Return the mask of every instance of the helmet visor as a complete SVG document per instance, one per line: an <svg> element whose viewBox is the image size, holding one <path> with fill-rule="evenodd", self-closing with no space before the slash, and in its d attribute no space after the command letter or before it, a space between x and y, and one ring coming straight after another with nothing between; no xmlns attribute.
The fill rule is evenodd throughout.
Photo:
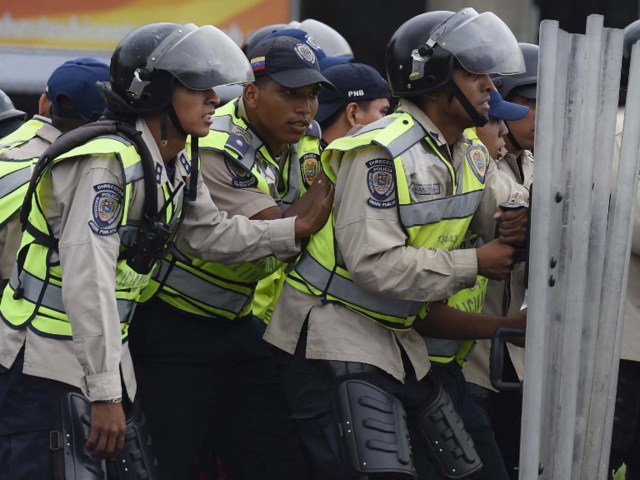
<svg viewBox="0 0 640 480"><path fill-rule="evenodd" d="M215 27L208 25L190 30L191 25L186 25L185 34L179 37L174 44L164 51L154 64L154 69L167 71L177 78L183 85L194 90L204 90L220 86L250 82L255 80L248 60L239 47L223 32Z"/></svg>
<svg viewBox="0 0 640 480"><path fill-rule="evenodd" d="M486 12L478 15L473 9L465 8L446 21L440 28L445 29L435 42L441 47L451 53L468 72L480 74L493 74L497 73L505 75L525 72L525 65L522 53L515 37L511 31L501 19L491 12ZM457 22L459 16L463 17ZM449 23L453 23L450 28Z"/></svg>

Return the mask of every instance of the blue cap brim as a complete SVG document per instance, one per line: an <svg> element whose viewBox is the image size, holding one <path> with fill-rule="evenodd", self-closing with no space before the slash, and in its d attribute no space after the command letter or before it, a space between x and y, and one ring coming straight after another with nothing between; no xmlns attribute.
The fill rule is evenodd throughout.
<svg viewBox="0 0 640 480"><path fill-rule="evenodd" d="M519 120L525 117L529 113L529 108L525 106L505 101L501 101L497 106L492 107L489 111L489 116L494 118L503 120L512 121Z"/></svg>
<svg viewBox="0 0 640 480"><path fill-rule="evenodd" d="M285 70L278 72L268 73L267 75L276 82L288 88L300 88L304 86L316 84L321 84L330 88L335 88L319 71L312 68L299 68L301 69Z"/></svg>

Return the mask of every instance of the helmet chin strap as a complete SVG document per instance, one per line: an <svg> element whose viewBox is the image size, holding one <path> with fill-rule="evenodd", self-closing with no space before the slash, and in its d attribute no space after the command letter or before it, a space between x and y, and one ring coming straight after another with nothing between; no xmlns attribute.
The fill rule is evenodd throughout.
<svg viewBox="0 0 640 480"><path fill-rule="evenodd" d="M448 85L450 90L450 93L458 100L469 116L474 126L479 127L486 125L489 119L487 114L481 114L472 106L467 98L459 88L455 82L456 81L451 80Z"/></svg>
<svg viewBox="0 0 640 480"><path fill-rule="evenodd" d="M187 186L185 194L185 198L189 201L195 201L197 197L197 185L199 166L199 146L198 137L191 135L191 142L190 154L191 158L190 175L187 181ZM166 123L168 117L176 129L176 130L185 136L185 138L189 135L183 128L172 104L170 104L167 109L163 112L161 124L162 140L163 144L166 144L167 132L167 127Z"/></svg>
<svg viewBox="0 0 640 480"><path fill-rule="evenodd" d="M524 149L515 138L515 137L512 133L508 122L506 121L504 122L507 128L507 137L514 148L519 151L519 152L524 150Z"/></svg>

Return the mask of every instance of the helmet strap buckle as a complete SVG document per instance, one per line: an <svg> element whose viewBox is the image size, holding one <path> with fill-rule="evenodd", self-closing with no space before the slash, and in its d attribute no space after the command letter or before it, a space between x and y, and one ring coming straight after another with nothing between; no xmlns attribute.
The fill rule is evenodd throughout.
<svg viewBox="0 0 640 480"><path fill-rule="evenodd" d="M150 84L149 73L148 69L142 68L137 68L134 73L134 75L130 86L127 92L129 96L136 100L140 98L146 86Z"/></svg>

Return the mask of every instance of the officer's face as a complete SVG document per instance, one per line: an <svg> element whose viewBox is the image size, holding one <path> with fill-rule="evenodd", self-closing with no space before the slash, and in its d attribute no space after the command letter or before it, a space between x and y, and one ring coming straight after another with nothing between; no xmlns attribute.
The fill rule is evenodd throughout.
<svg viewBox="0 0 640 480"><path fill-rule="evenodd" d="M523 119L516 121L510 121L508 124L509 129L517 142L523 149L528 150L533 149L535 136L536 99L530 99L514 94L509 97L509 102L517 103L529 107L529 112ZM509 144L508 147L513 153L517 153L515 147Z"/></svg>
<svg viewBox="0 0 640 480"><path fill-rule="evenodd" d="M391 104L387 98L378 98L362 104L360 104L355 112L355 123L362 125L367 125L387 115Z"/></svg>
<svg viewBox="0 0 640 480"><path fill-rule="evenodd" d="M487 114L489 110L489 92L495 88L490 78L487 74L475 74L467 71L461 68L455 68L453 72L453 80L474 109L480 114ZM451 102L452 114L465 122L465 126L471 126L471 118L455 96Z"/></svg>
<svg viewBox="0 0 640 480"><path fill-rule="evenodd" d="M267 143L274 153L278 153L285 144L297 143L303 136L317 112L319 84L313 84L294 89L285 87L269 79L259 81L259 87L252 83L252 94L248 95L249 91L245 88L245 101L251 109L250 121L252 125Z"/></svg>
<svg viewBox="0 0 640 480"><path fill-rule="evenodd" d="M507 134L507 129L505 124L502 120L492 119L483 127L476 129L478 137L487 148L492 158L497 160L500 155L500 151L505 145L505 141L503 137Z"/></svg>
<svg viewBox="0 0 640 480"><path fill-rule="evenodd" d="M179 85L174 88L172 99L173 107L182 127L187 133L197 137L203 137L208 134L210 125L212 124L212 116L215 111L215 108L220 102L219 98L213 89L198 91L190 89L181 85Z"/></svg>

